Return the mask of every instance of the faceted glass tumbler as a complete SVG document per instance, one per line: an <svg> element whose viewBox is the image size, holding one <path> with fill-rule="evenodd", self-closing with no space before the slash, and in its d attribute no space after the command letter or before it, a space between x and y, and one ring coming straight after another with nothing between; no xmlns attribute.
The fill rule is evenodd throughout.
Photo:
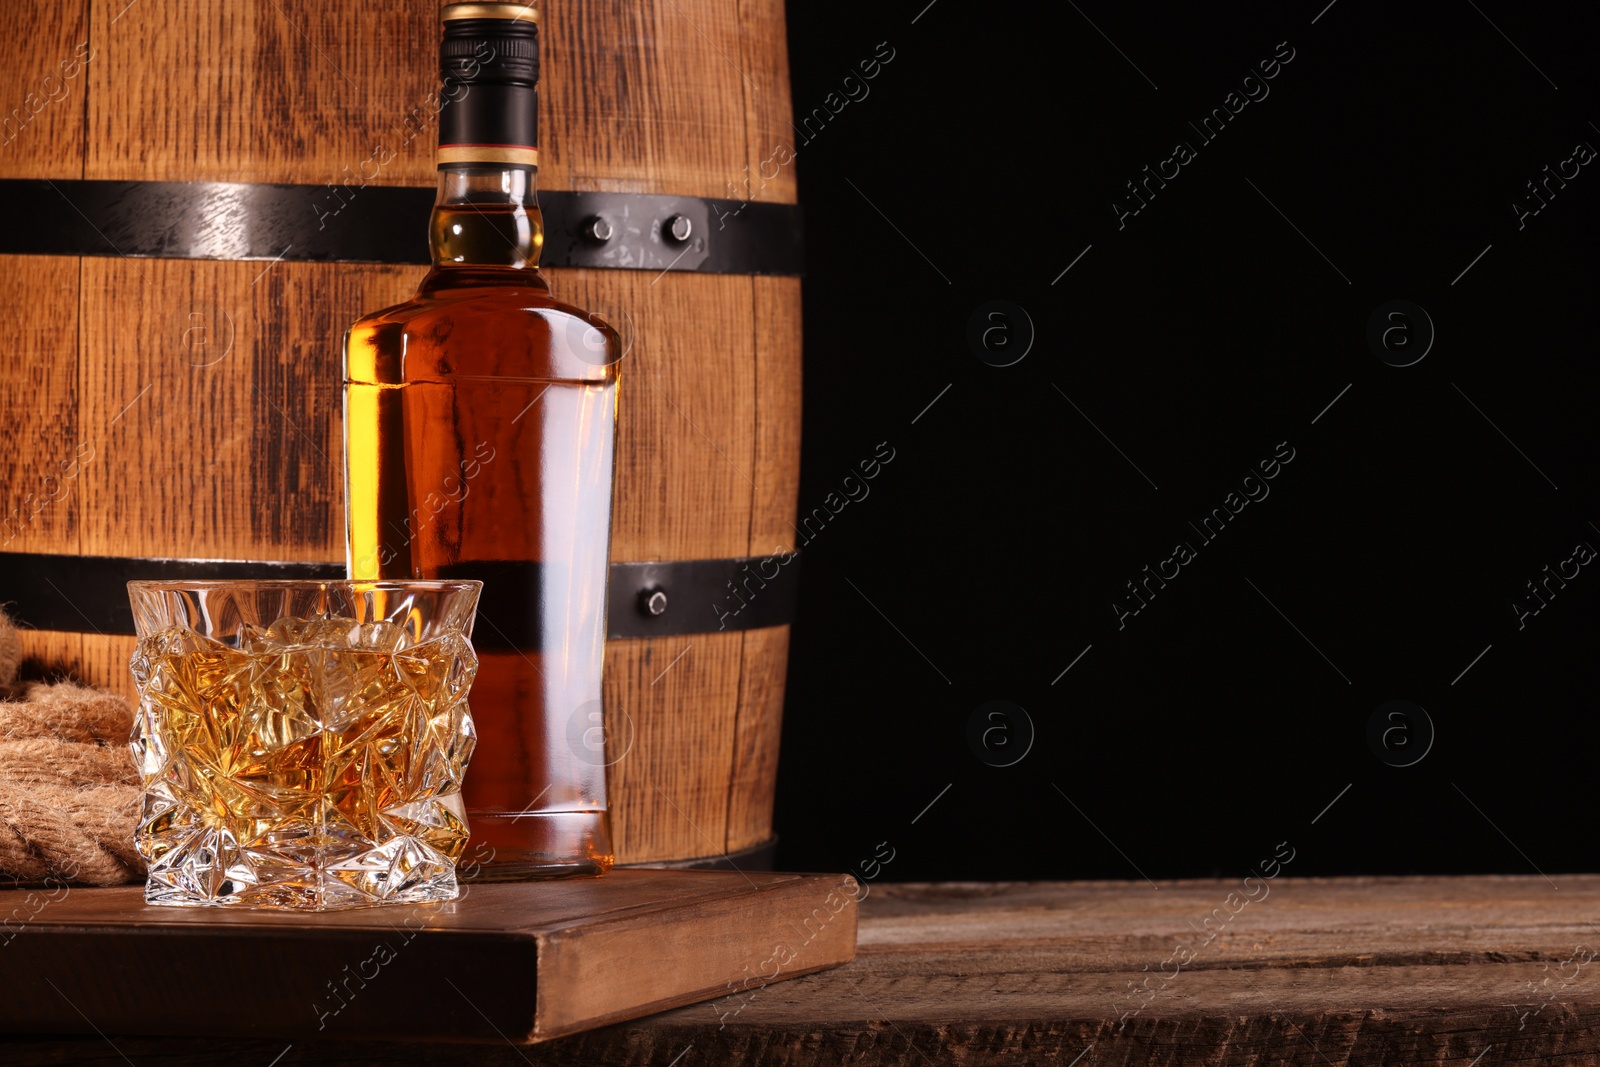
<svg viewBox="0 0 1600 1067"><path fill-rule="evenodd" d="M136 844L150 866L145 897L150 904L321 910L454 899L459 894L455 869L469 838L460 786L476 739L467 698L478 664L469 640L481 583L476 581L132 581L128 587L139 641L130 666L141 700L130 743L144 789Z"/></svg>

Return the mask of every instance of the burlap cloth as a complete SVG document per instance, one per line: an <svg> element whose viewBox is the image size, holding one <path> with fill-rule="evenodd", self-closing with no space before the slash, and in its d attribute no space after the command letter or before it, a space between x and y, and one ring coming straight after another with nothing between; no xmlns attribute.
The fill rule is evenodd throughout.
<svg viewBox="0 0 1600 1067"><path fill-rule="evenodd" d="M11 621L0 611L0 785L0 886L17 882L37 883L48 879L95 885L111 885L143 879L145 866L132 843L140 806L140 787L128 743L134 711L122 697L108 691L87 688L68 682L15 682L22 657L17 633Z"/></svg>

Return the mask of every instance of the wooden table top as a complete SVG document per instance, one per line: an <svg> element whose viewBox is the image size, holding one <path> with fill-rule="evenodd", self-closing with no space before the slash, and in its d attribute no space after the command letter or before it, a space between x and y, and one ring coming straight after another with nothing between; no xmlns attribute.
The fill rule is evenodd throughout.
<svg viewBox="0 0 1600 1067"><path fill-rule="evenodd" d="M64 1063L210 1065L544 1065L887 1064L1260 1065L1600 1063L1600 875L1326 879L1289 878L1148 883L873 884L861 908L857 959L843 967L530 1047L320 1042L312 1032L294 1041L16 1037L0 1043L0 1062L27 1067ZM440 989L419 989L415 1009L424 1013Z"/></svg>

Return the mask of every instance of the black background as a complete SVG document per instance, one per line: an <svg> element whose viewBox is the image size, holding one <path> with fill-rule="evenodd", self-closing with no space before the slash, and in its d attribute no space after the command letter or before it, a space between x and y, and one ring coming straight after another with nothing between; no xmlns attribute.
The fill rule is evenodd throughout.
<svg viewBox="0 0 1600 1067"><path fill-rule="evenodd" d="M790 663L777 808L780 868L849 870L884 879L1151 878L1239 874L1289 841L1293 874L1571 871L1595 867L1593 650L1600 608L1600 566L1588 565L1520 628L1511 603L1582 541L1600 547L1592 442L1594 242L1600 165L1590 163L1520 229L1511 202L1582 143L1600 147L1591 50L1597 26L1574 5L1533 10L1503 3L1396 5L1357 0L1170 8L913 1L873 6L788 5L795 113L809 114L886 41L895 57L797 153L807 244L803 516L887 441L896 458L807 545ZM1399 298L1424 307L1437 335L1425 359L1405 368L1381 362L1365 339L1373 310ZM1024 307L1037 335L1025 359L1004 368L983 363L965 339L973 311L996 298ZM990 699L1024 707L1036 736L1020 763L989 767L968 743L968 719ZM1285 440L1296 456L1210 545L1190 529ZM1209 145L1190 129L1286 40L1295 56ZM1199 556L1120 629L1111 602L1184 540ZM1120 228L1111 203L1183 139L1198 156ZM1435 727L1396 720L1390 767L1367 741L1374 709L1395 698L1420 704Z"/></svg>

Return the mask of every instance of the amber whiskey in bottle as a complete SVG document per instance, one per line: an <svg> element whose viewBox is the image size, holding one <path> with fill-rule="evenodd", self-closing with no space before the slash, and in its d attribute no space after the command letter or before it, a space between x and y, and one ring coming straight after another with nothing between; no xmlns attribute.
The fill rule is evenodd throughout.
<svg viewBox="0 0 1600 1067"><path fill-rule="evenodd" d="M368 315L352 325L345 338L345 422L348 568L352 578L475 578L484 582L473 638L481 664L469 700L479 737L463 787L472 839L467 859L491 878L606 871L613 861L607 817L600 704L620 338L598 317L556 300L537 267L544 234L534 189L537 166L536 107L539 43L536 15L524 4L463 4L442 7L439 188L429 227L432 266L410 301Z"/></svg>

